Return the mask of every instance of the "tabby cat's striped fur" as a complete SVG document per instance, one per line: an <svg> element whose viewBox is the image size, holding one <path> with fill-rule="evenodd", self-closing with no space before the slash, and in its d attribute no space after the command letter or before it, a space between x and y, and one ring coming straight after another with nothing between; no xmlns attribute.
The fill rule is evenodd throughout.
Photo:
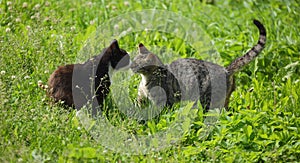
<svg viewBox="0 0 300 163"><path fill-rule="evenodd" d="M157 105L170 105L183 100L190 100L194 101L199 99L203 107L207 110L210 108L228 107L229 99L235 87L234 74L254 59L263 49L266 42L266 31L263 25L257 20L253 21L259 30L260 34L259 40L257 44L243 56L236 59L226 68L213 63L195 59L188 58L186 59L179 59L173 62L169 65L164 65L157 56L145 48L143 44L139 44L139 53L135 58L131 66L133 72L141 74L142 80L139 86L138 95L138 99L141 103L145 98L150 100Z"/></svg>

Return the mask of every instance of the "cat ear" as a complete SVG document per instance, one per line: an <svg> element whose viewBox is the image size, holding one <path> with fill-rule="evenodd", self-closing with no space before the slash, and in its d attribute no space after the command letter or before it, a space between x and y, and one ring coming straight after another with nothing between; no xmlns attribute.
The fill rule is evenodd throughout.
<svg viewBox="0 0 300 163"><path fill-rule="evenodd" d="M153 53L149 53L147 56L146 60L150 60L152 64L159 66L157 65L162 65L163 64L159 58L154 54Z"/></svg>
<svg viewBox="0 0 300 163"><path fill-rule="evenodd" d="M146 54L150 53L150 52L141 42L138 47L139 53L140 54Z"/></svg>
<svg viewBox="0 0 300 163"><path fill-rule="evenodd" d="M120 50L118 43L116 39L114 39L111 43L109 47L110 49L115 50Z"/></svg>

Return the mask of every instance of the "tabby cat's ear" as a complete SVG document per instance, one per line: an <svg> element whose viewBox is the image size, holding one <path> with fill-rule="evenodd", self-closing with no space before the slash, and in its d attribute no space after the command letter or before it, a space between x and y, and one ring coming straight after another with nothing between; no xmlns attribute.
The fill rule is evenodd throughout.
<svg viewBox="0 0 300 163"><path fill-rule="evenodd" d="M140 43L138 48L139 52L139 54L145 54L152 53L141 43Z"/></svg>
<svg viewBox="0 0 300 163"><path fill-rule="evenodd" d="M146 60L150 61L150 63L154 64L152 65L157 65L158 66L163 65L163 64L159 58L154 54L153 53L149 53L146 58Z"/></svg>
<svg viewBox="0 0 300 163"><path fill-rule="evenodd" d="M120 50L118 43L116 39L114 39L111 43L109 47L110 49L115 50Z"/></svg>

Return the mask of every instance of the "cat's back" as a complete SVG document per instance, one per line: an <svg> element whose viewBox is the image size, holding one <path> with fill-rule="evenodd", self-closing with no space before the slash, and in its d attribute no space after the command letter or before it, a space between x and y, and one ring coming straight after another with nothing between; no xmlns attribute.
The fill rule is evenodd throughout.
<svg viewBox="0 0 300 163"><path fill-rule="evenodd" d="M184 94L184 99L197 99L199 98L199 94L202 95L208 92L210 92L212 84L212 81L216 81L218 79L222 79L226 80L226 69L223 67L219 65L209 62L197 59L191 58L182 58L174 61L170 64L168 66L169 71L174 75L179 82L181 86L181 90Z"/></svg>
<svg viewBox="0 0 300 163"><path fill-rule="evenodd" d="M59 66L50 76L48 81L48 85L51 87L54 87L54 85L64 85L68 83L68 82L72 80L72 77L74 66L75 65L72 64L64 66Z"/></svg>
<svg viewBox="0 0 300 163"><path fill-rule="evenodd" d="M191 58L181 58L174 61L170 64L169 63L168 68L172 73L182 76L190 75L192 76L197 75L194 73L201 71L201 70L205 71L205 67L203 62L204 61ZM199 69L200 68L202 69Z"/></svg>
<svg viewBox="0 0 300 163"><path fill-rule="evenodd" d="M180 78L184 78L188 79L188 77L196 76L203 77L208 76L206 75L212 76L217 73L217 74L224 73L222 74L227 74L226 68L217 64L214 63L201 60L192 58L182 58L174 61L170 64L168 65L168 69L173 73Z"/></svg>
<svg viewBox="0 0 300 163"><path fill-rule="evenodd" d="M193 76L201 77L202 78L208 76L209 74L213 75L213 73L217 72L226 74L226 69L223 67L217 64L201 60L192 58L183 58L173 61L170 65L169 63L168 68L176 77L188 80L191 79L193 80Z"/></svg>
<svg viewBox="0 0 300 163"><path fill-rule="evenodd" d="M225 71L227 70L224 67L214 63L193 58L181 58L174 61L170 64L167 66L171 69L180 71L187 70L197 70L197 68L201 68L203 70L207 69L207 68L216 70Z"/></svg>

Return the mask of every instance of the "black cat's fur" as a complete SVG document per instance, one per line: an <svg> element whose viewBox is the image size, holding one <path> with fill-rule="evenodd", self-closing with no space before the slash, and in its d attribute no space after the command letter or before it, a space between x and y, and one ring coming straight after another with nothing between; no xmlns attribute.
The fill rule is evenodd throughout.
<svg viewBox="0 0 300 163"><path fill-rule="evenodd" d="M74 108L79 109L88 104L92 104L92 115L98 114L102 107L104 100L109 92L110 82L110 76L113 70L118 70L129 66L130 62L130 58L128 54L125 50L119 48L117 40L113 40L109 47L104 49L100 55L95 56L89 60L82 64L72 64L58 67L51 75L48 81L49 91L48 90L49 96L53 98L55 102L59 101L63 102L65 106Z"/></svg>

